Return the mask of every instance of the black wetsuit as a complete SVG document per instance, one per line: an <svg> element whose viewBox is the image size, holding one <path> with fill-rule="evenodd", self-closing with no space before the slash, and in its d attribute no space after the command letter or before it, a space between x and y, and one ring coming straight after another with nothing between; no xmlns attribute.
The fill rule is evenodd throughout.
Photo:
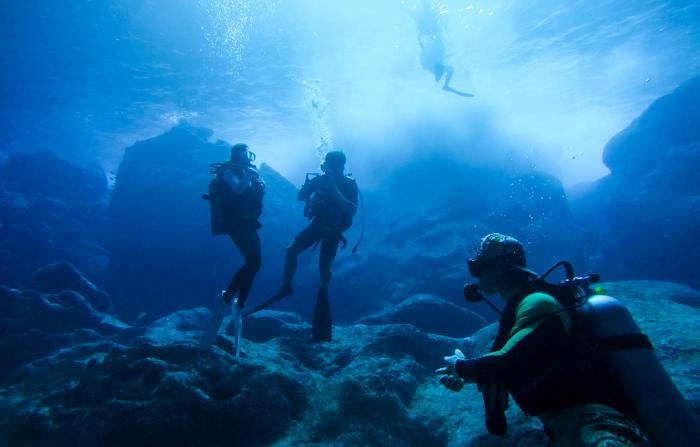
<svg viewBox="0 0 700 447"><path fill-rule="evenodd" d="M244 259L244 263L235 274L225 292L226 300L237 294L238 298L237 305L240 309L244 306L257 273L261 266L261 248L258 230L261 226L258 220L262 212L262 200L264 193L264 184L257 173L249 170L252 175L249 185L241 192L234 192L231 188L227 192L225 204L226 210L227 233L238 249ZM240 174L240 168L230 168L236 176ZM223 168L219 174L223 177L226 175L227 168Z"/></svg>
<svg viewBox="0 0 700 447"><path fill-rule="evenodd" d="M340 194L348 201L357 206L358 200L358 190L355 180L340 174L329 179L330 174L324 174L316 177L302 186L298 194L298 200L307 202L306 214L311 220L310 224L295 237L292 243L287 249L287 254L285 266L285 280L287 284L291 284L291 277L296 269L296 261L298 254L320 241L319 269L322 285L327 285L331 277L331 266L336 255L339 244L343 239L343 232L352 226L352 215L343 211L330 189L329 181L335 181Z"/></svg>

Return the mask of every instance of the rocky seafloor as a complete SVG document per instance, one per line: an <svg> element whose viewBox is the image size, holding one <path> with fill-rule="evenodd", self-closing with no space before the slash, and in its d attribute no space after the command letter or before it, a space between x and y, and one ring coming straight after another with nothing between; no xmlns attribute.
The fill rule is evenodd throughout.
<svg viewBox="0 0 700 447"><path fill-rule="evenodd" d="M490 446L545 444L542 433L526 431L540 427L536 418L528 418L511 403L508 435L503 438L488 435L484 428L481 396L471 384L458 394L446 390L436 382L433 371L443 363L442 357L460 347L469 357L486 351L495 333L495 325L484 326L468 309L453 309L438 297L417 296L397 307L353 325L335 326L333 343L311 344L309 323L294 313L265 311L246 319L242 359L232 357L231 327L226 327L211 350L198 349L197 340L210 315L205 307L176 312L147 326L130 326L108 315L104 294L87 280L73 275L73 281L50 281L50 269L32 289L20 290L0 286L0 353L4 357L0 371L0 445L22 446L128 445L215 446L305 445ZM682 392L699 408L700 386L700 292L674 283L643 281L603 283L607 293L622 299L655 346L659 357ZM463 312L464 324L473 335L457 338L454 319L447 319L444 326L429 325L431 312L437 321L445 311ZM53 269L65 276L65 268Z"/></svg>

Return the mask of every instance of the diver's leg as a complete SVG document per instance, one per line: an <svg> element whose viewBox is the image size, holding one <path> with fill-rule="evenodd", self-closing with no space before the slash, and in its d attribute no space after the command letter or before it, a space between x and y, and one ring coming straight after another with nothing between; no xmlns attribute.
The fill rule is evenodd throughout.
<svg viewBox="0 0 700 447"><path fill-rule="evenodd" d="M453 76L454 71L454 67L448 66L446 69L446 73L445 81L442 88L443 90L451 92L464 97L474 97L473 94L457 90L448 85Z"/></svg>
<svg viewBox="0 0 700 447"><path fill-rule="evenodd" d="M332 236L328 237L324 237L321 243L321 249L319 259L320 286L325 289L328 285L332 277L331 267L336 255L340 240L340 237L336 236Z"/></svg>
<svg viewBox="0 0 700 447"><path fill-rule="evenodd" d="M443 64L439 63L436 63L433 68L433 73L435 78L435 82L439 82L440 80L443 76L445 72L445 68L446 68Z"/></svg>
<svg viewBox="0 0 700 447"><path fill-rule="evenodd" d="M450 66L445 66L444 69L446 74L445 75L445 80L443 85L443 89L446 90L450 89L449 85L448 85L452 78L454 73L454 67Z"/></svg>
<svg viewBox="0 0 700 447"><path fill-rule="evenodd" d="M328 285L332 276L331 270L331 266L336 255L340 238L337 236L325 237L321 243L321 251L319 259L320 281L312 322L312 340L317 342L322 341L330 342L332 338L332 322L331 311L328 296Z"/></svg>
<svg viewBox="0 0 700 447"><path fill-rule="evenodd" d="M237 233L234 240L239 250L245 261L244 265L241 267L234 278L235 288L238 292L237 307L243 308L257 273L261 266L261 246L257 228L252 226Z"/></svg>
<svg viewBox="0 0 700 447"><path fill-rule="evenodd" d="M579 423L578 446L587 447L640 447L648 445L644 436L636 423L629 417L607 406L598 404L588 404L583 407Z"/></svg>
<svg viewBox="0 0 700 447"><path fill-rule="evenodd" d="M235 294L239 292L242 281L242 278L245 274L244 268L245 268L245 263L237 270L223 294L223 298L226 303L230 302ZM237 228L237 229L230 231L228 234L234 244L240 253L242 253L241 245L242 241L241 230Z"/></svg>
<svg viewBox="0 0 700 447"><path fill-rule="evenodd" d="M284 269L283 284L279 293L293 293L292 283L297 267L297 261L298 255L319 240L321 236L320 229L313 221L309 225L296 236L291 244L287 247L286 252Z"/></svg>

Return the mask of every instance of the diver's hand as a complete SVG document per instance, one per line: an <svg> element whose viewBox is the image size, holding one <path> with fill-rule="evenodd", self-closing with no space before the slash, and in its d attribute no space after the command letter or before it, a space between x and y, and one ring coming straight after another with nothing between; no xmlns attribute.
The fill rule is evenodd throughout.
<svg viewBox="0 0 700 447"><path fill-rule="evenodd" d="M446 366L435 371L435 374L439 375L439 382L448 389L454 391L460 391L468 381L458 376L456 370L456 365L457 361L467 359L459 349L455 349L454 354L450 356L445 356L444 359L447 363Z"/></svg>
<svg viewBox="0 0 700 447"><path fill-rule="evenodd" d="M464 387L465 381L457 376L446 374L439 376L439 382L446 388L452 391L458 392Z"/></svg>
<svg viewBox="0 0 700 447"><path fill-rule="evenodd" d="M436 374L441 374L457 376L456 367L456 362L459 360L466 360L466 358L460 349L455 349L454 354L450 356L445 356L444 359L447 363L446 366L435 371Z"/></svg>

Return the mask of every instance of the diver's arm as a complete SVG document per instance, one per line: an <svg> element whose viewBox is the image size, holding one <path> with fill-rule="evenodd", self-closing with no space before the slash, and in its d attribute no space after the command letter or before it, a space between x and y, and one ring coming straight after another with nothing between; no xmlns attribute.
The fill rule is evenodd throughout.
<svg viewBox="0 0 700 447"><path fill-rule="evenodd" d="M320 176L317 176L310 180L308 180L308 173L307 175L307 179L298 192L297 197L298 201L306 201L316 190L318 186L318 183Z"/></svg>
<svg viewBox="0 0 700 447"><path fill-rule="evenodd" d="M561 309L561 305L551 296L541 293L536 293L525 299L518 307L516 313L516 322L506 343L501 349L474 359L457 361L455 366L457 374L466 380L487 383L508 380L538 367L560 344L570 327L570 318L565 312L552 313Z"/></svg>
<svg viewBox="0 0 700 447"><path fill-rule="evenodd" d="M507 350L501 350L477 358L457 361L455 367L458 376L471 382L490 383L507 381L524 374L540 363L540 359L545 358L558 344L565 333L564 325L559 318L551 317L534 329L521 331L526 333L522 334Z"/></svg>

